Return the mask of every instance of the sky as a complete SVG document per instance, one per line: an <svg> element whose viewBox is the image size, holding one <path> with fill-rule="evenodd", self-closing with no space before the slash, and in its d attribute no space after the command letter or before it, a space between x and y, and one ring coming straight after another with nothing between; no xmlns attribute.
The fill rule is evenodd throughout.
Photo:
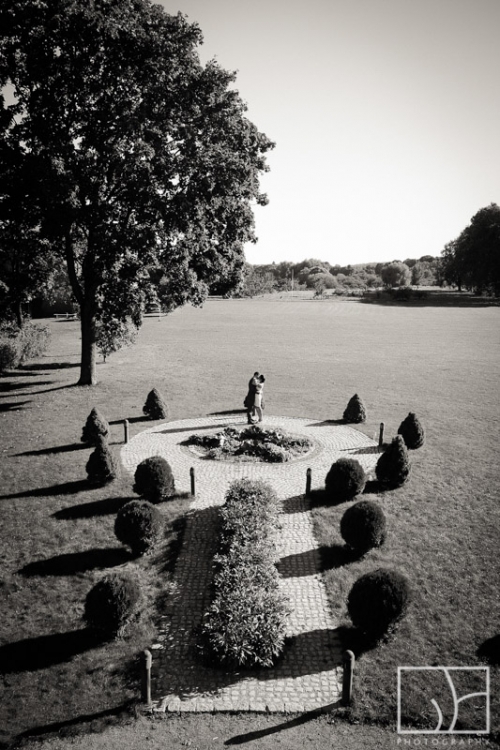
<svg viewBox="0 0 500 750"><path fill-rule="evenodd" d="M203 62L215 58L223 68L237 71L236 87L248 107L247 117L277 145L267 158L271 170L261 178L261 188L269 197L268 207L255 206L257 244L246 245L246 258L251 263L267 263L315 258L342 265L441 255L444 244L456 237L480 208L500 201L500 0L241 0L160 0L167 13L181 12L200 25L205 39L199 53Z"/></svg>

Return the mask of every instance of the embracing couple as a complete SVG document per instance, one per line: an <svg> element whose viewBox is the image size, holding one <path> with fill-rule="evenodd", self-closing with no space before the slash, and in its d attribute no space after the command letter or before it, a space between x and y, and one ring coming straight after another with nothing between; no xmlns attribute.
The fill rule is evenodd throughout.
<svg viewBox="0 0 500 750"><path fill-rule="evenodd" d="M249 382L248 393L244 401L244 405L247 410L247 419L249 424L253 424L257 422L262 422L264 405L263 400L263 389L265 380L265 376L256 371Z"/></svg>

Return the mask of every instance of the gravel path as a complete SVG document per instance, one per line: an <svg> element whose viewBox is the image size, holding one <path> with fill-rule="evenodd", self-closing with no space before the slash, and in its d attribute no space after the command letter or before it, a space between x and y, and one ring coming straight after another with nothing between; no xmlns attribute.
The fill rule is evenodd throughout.
<svg viewBox="0 0 500 750"><path fill-rule="evenodd" d="M312 438L317 448L304 458L283 464L220 462L200 459L179 444L193 432L216 431L231 424L241 429L246 422L246 415L230 415L185 420L158 425L137 435L121 449L121 457L125 468L132 474L140 460L155 455L165 456L172 468L178 491L190 491L190 467L195 467L196 495L190 504L182 549L177 560L174 579L175 590L164 606L159 642L153 645L152 685L155 708L161 711L306 711L334 703L340 699L342 669L340 645L329 609L320 570L319 554L313 533L308 501L304 496L307 467L312 469L312 488L323 486L325 476L332 463L340 457L355 457L367 472L372 472L378 457L377 444L354 428L334 423L287 417L269 417L264 420L263 427L278 428ZM217 511L231 482L242 477L265 480L271 484L282 501L281 530L278 539L279 570L283 589L289 598L293 611L289 619L287 635L292 639L280 664L271 670L262 669L237 673L205 668L192 655L193 632L210 602L211 563L217 541L215 531Z"/></svg>

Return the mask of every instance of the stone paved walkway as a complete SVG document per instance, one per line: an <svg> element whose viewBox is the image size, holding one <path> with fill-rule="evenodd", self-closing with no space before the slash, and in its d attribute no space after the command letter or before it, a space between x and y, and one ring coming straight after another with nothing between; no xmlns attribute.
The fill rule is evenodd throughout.
<svg viewBox="0 0 500 750"><path fill-rule="evenodd" d="M219 462L200 459L179 444L193 432L216 431L230 424L240 428L246 423L246 415L235 414L185 420L163 424L140 433L121 449L121 457L125 468L132 473L140 461L152 455L163 455L172 467L178 491L190 491L190 467L195 467L196 495L190 504L182 549L177 560L174 579L174 591L165 604L159 640L153 647L152 686L156 709L162 711L306 711L336 702L340 698L342 670L340 645L329 609L320 570L319 552L313 533L308 502L304 495L307 467L312 469L312 487L323 487L326 473L334 461L341 457L355 457L368 473L372 472L378 457L377 444L356 429L335 423L285 417L267 417L262 425L313 438L316 449L302 459L283 464ZM223 504L225 492L231 482L242 477L265 480L271 484L282 501L281 530L278 536L279 570L283 589L289 598L293 610L288 623L288 635L291 641L280 664L270 670L262 669L237 673L203 667L192 655L193 632L210 602L211 564L216 548L216 526L217 506Z"/></svg>

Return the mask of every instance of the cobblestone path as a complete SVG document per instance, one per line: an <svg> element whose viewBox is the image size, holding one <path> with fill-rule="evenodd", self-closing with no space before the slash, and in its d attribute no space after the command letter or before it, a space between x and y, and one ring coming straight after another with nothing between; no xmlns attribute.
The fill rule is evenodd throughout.
<svg viewBox="0 0 500 750"><path fill-rule="evenodd" d="M369 474L373 470L379 454L376 443L357 430L345 425L286 417L266 417L263 426L311 437L317 447L303 459L283 464L220 462L200 459L179 444L193 432L216 431L230 425L240 428L246 424L246 415L235 414L185 420L162 424L140 433L121 449L121 457L125 468L132 473L140 461L152 455L163 455L172 467L178 491L190 491L190 467L195 467L196 495L190 504L182 549L176 563L173 594L165 604L158 644L153 645L152 691L156 709L163 711L305 711L334 703L340 698L342 669L340 645L329 609L320 570L319 552L313 533L308 502L304 495L307 467L312 469L312 488L323 486L325 476L332 463L340 457L355 457ZM265 480L271 484L282 501L281 530L278 536L278 565L283 589L288 596L293 610L288 623L288 635L291 641L281 662L271 670L261 669L237 673L203 667L192 655L193 632L210 602L211 564L217 540L215 531L217 511L231 482L242 477Z"/></svg>

